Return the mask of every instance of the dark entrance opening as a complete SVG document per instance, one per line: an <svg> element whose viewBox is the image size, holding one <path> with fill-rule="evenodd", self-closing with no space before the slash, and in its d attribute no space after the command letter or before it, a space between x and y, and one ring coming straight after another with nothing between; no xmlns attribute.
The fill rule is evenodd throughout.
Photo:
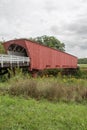
<svg viewBox="0 0 87 130"><path fill-rule="evenodd" d="M25 48L21 46L16 44L13 44L9 46L8 50L8 54L13 55L19 56L23 56L28 57L27 53Z"/></svg>

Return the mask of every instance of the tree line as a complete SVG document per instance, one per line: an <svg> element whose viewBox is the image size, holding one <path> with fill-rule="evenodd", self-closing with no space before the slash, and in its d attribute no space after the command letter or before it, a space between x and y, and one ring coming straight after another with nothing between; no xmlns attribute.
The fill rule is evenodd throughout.
<svg viewBox="0 0 87 130"><path fill-rule="evenodd" d="M79 58L78 60L78 64L87 64L87 58Z"/></svg>

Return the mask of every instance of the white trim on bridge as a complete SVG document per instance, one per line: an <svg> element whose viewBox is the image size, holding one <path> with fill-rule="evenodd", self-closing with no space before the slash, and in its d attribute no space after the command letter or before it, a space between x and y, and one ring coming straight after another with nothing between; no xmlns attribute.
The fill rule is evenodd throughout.
<svg viewBox="0 0 87 130"><path fill-rule="evenodd" d="M29 58L29 57L20 56L12 55L0 54L0 66L1 68L11 66L11 67L14 66L12 67L17 66L29 66L30 59Z"/></svg>

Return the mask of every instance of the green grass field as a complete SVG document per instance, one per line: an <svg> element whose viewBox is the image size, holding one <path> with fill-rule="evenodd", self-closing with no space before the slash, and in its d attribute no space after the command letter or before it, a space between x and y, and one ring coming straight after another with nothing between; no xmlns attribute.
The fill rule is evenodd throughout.
<svg viewBox="0 0 87 130"><path fill-rule="evenodd" d="M61 74L57 77L51 77L45 78L47 77L40 78L40 77L35 79L28 76L24 76L20 73L14 77L10 78L12 79L7 80L0 82L0 130L87 130L87 80L85 79L80 79L73 77L61 77Z"/></svg>
<svg viewBox="0 0 87 130"><path fill-rule="evenodd" d="M87 68L87 64L80 64L78 65L82 68L86 67L84 68Z"/></svg>
<svg viewBox="0 0 87 130"><path fill-rule="evenodd" d="M56 103L52 103L45 100L35 101L37 100L31 99L27 99L29 100L24 99L21 97L10 97L7 95L3 96L0 96L0 130L87 130L87 104L67 103L60 102Z"/></svg>

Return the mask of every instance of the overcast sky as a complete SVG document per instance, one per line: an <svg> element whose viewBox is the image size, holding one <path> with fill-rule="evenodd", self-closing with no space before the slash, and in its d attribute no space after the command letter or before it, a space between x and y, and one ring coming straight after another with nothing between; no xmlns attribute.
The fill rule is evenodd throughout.
<svg viewBox="0 0 87 130"><path fill-rule="evenodd" d="M44 35L53 36L57 37L61 42L65 43L65 48L66 52L67 52L74 55L78 57L87 57L87 0L0 0L0 40L10 40L16 38L24 38L35 37Z"/></svg>

